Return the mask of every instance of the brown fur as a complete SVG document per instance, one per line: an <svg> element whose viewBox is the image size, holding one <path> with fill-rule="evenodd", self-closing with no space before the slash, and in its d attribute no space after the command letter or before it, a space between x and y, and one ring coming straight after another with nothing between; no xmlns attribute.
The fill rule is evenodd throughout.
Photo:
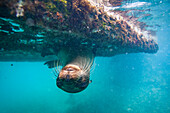
<svg viewBox="0 0 170 113"><path fill-rule="evenodd" d="M90 70L93 63L94 57L93 53L91 51L85 50L77 51L66 49L64 50L62 50L58 56L60 56L60 59L58 59L62 61L60 62L66 63L63 66L63 67L59 73L57 80L57 86L63 90L70 93L75 93L79 92L83 90L88 86L89 82L90 74ZM65 56L61 57L61 55L63 55ZM68 54L64 54L66 55L63 54L66 53Z"/></svg>

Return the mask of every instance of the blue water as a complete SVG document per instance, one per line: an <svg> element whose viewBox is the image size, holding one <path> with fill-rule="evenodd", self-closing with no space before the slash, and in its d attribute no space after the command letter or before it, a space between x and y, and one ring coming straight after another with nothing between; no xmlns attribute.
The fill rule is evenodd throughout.
<svg viewBox="0 0 170 113"><path fill-rule="evenodd" d="M170 43L169 39L170 33L170 1L166 0L153 0L149 1L143 0L139 0L142 1L151 3L152 5L143 7L146 8L152 8L153 10L149 12L152 13L152 18L148 19L148 23L157 23L161 27L156 27L159 46L159 51L155 54L149 54L143 53L133 54L119 55L112 57L99 57L95 58L95 68L91 75L92 82L87 89L79 93L75 94L70 94L63 91L58 88L57 89L55 77L51 70L44 66L42 62L0 62L0 113L170 113L170 67L170 49L169 47ZM145 22L147 19L143 19Z"/></svg>

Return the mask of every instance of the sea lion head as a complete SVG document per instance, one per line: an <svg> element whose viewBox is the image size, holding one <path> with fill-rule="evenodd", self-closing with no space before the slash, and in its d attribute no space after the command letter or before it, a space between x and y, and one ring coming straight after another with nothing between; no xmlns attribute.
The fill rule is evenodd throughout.
<svg viewBox="0 0 170 113"><path fill-rule="evenodd" d="M56 85L61 89L67 92L71 93L75 93L79 92L83 90L88 86L89 82L89 72L86 72L78 66L77 65L69 64L67 65L61 69L61 70L58 76L56 81Z"/></svg>

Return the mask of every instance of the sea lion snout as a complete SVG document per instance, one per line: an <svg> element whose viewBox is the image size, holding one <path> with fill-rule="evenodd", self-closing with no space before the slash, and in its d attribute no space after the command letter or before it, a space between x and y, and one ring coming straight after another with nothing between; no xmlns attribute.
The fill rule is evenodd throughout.
<svg viewBox="0 0 170 113"><path fill-rule="evenodd" d="M70 75L66 75L66 81L68 82L70 79Z"/></svg>
<svg viewBox="0 0 170 113"><path fill-rule="evenodd" d="M70 75L66 75L66 79L70 79Z"/></svg>

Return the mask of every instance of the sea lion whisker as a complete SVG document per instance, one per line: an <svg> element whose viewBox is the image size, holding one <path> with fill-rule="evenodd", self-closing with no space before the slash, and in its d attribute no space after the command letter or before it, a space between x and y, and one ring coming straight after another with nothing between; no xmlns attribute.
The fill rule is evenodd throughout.
<svg viewBox="0 0 170 113"><path fill-rule="evenodd" d="M85 70L85 73L88 67L88 64L89 60L88 62L86 57L84 60L86 62L83 62L84 64L83 70ZM82 61L83 61L83 60L82 59Z"/></svg>
<svg viewBox="0 0 170 113"><path fill-rule="evenodd" d="M90 59L89 57L89 61L88 64L89 62L87 69L88 71L90 69L93 63L93 57L91 57Z"/></svg>
<svg viewBox="0 0 170 113"><path fill-rule="evenodd" d="M94 60L94 56L93 53L90 59L90 69L92 67Z"/></svg>
<svg viewBox="0 0 170 113"><path fill-rule="evenodd" d="M54 60L54 68L56 73L58 73L58 71L56 67L56 62Z"/></svg>
<svg viewBox="0 0 170 113"><path fill-rule="evenodd" d="M91 61L91 63L89 69L90 70L91 70L94 62L94 56ZM94 68L93 69L94 71Z"/></svg>
<svg viewBox="0 0 170 113"><path fill-rule="evenodd" d="M54 61L54 70L52 71L55 71L55 77L57 73L57 75L58 75L61 69L60 65L60 61L58 59L55 63Z"/></svg>
<svg viewBox="0 0 170 113"><path fill-rule="evenodd" d="M58 72L55 66L52 70L53 73L57 78Z"/></svg>
<svg viewBox="0 0 170 113"><path fill-rule="evenodd" d="M80 62L80 66L83 70L85 66L85 64L81 58Z"/></svg>
<svg viewBox="0 0 170 113"><path fill-rule="evenodd" d="M84 65L83 70L86 70L88 65L89 65L87 64L88 62L87 58L85 58L84 60L82 59L82 61ZM83 62L84 61L84 62Z"/></svg>
<svg viewBox="0 0 170 113"><path fill-rule="evenodd" d="M61 70L59 66L60 65L59 62L61 62L57 60L57 69L59 73L60 71Z"/></svg>
<svg viewBox="0 0 170 113"><path fill-rule="evenodd" d="M90 73L94 73L92 72L94 71L96 64L94 60L93 66L91 68Z"/></svg>
<svg viewBox="0 0 170 113"><path fill-rule="evenodd" d="M86 66L86 63L84 62L87 62L86 59L85 59L81 57L79 59L79 64L81 65L79 65L81 69L85 70Z"/></svg>
<svg viewBox="0 0 170 113"><path fill-rule="evenodd" d="M89 60L89 64L87 69L89 72L91 68L93 63L93 60Z"/></svg>
<svg viewBox="0 0 170 113"><path fill-rule="evenodd" d="M53 74L57 77L58 73L58 72L55 71L57 70L52 69Z"/></svg>
<svg viewBox="0 0 170 113"><path fill-rule="evenodd" d="M83 69L85 73L86 71L87 73L89 64L89 59L85 58L84 61L85 61L84 63L85 65Z"/></svg>
<svg viewBox="0 0 170 113"><path fill-rule="evenodd" d="M90 60L88 58L88 61L86 57L85 59L85 64L84 62L85 65L83 69L84 69L84 72L87 72L88 70L88 68Z"/></svg>
<svg viewBox="0 0 170 113"><path fill-rule="evenodd" d="M60 72L63 66L63 63L59 60L57 64L58 70L58 72Z"/></svg>
<svg viewBox="0 0 170 113"><path fill-rule="evenodd" d="M58 73L55 68L56 67L53 67L52 69L52 73L56 76L54 77L57 77ZM52 65L54 66L56 65ZM52 78L54 78L53 76ZM55 61L54 62L55 64Z"/></svg>
<svg viewBox="0 0 170 113"><path fill-rule="evenodd" d="M85 71L85 72L89 71L93 64L94 59L93 55L92 58L89 58L88 66L87 67Z"/></svg>
<svg viewBox="0 0 170 113"><path fill-rule="evenodd" d="M92 58L89 68L90 71L93 64L94 60Z"/></svg>
<svg viewBox="0 0 170 113"><path fill-rule="evenodd" d="M56 62L54 60L54 67L53 72L55 75L56 77L59 73L58 66L56 69ZM57 62L58 64L58 59ZM57 75L56 76L56 74L57 74Z"/></svg>

